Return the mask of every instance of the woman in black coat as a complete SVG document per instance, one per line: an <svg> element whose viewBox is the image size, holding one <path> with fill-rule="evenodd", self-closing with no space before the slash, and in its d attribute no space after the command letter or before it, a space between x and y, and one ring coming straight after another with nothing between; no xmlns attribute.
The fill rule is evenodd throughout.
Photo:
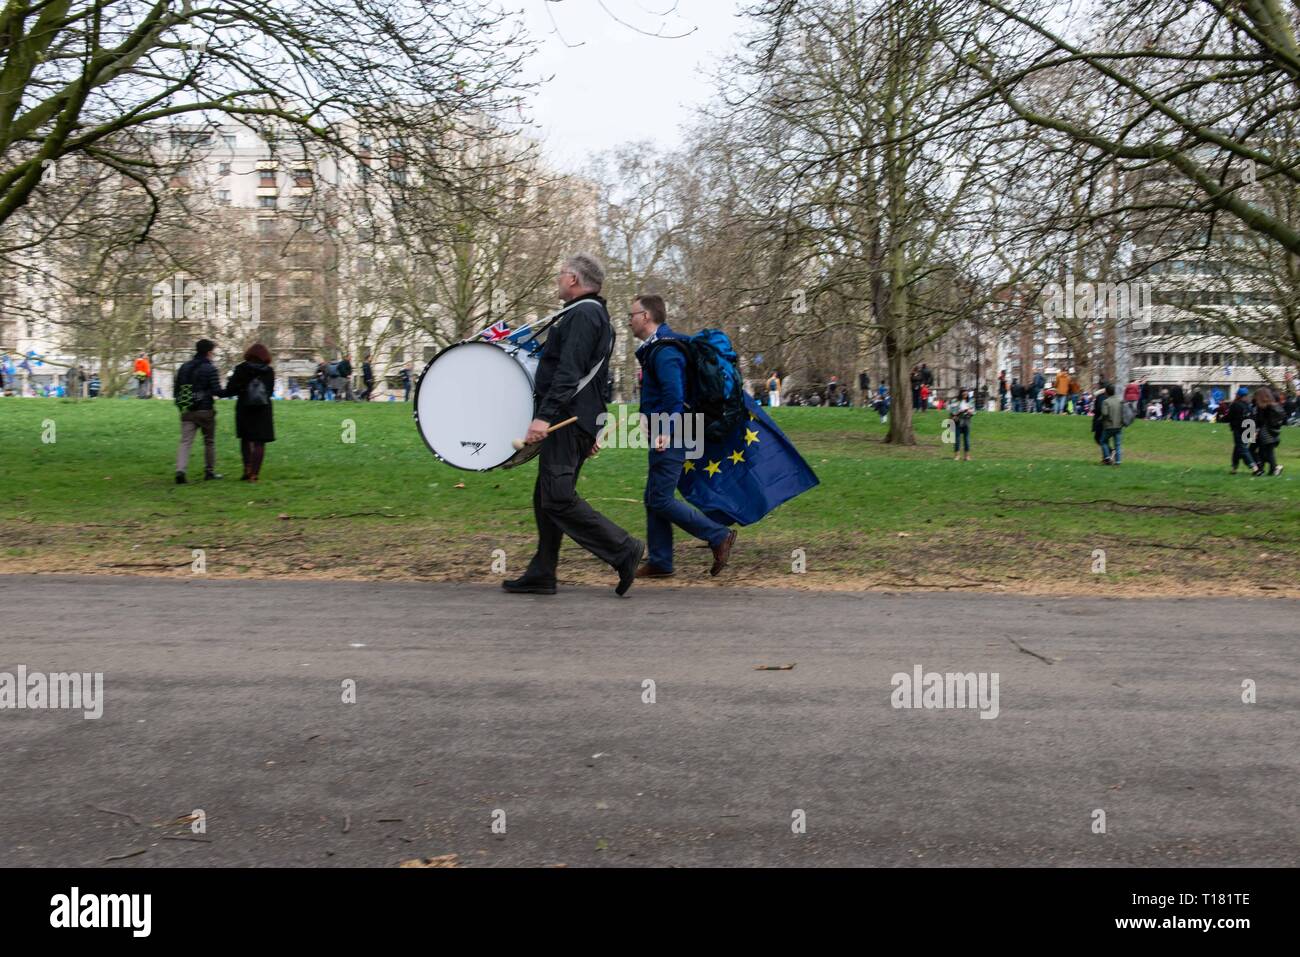
<svg viewBox="0 0 1300 957"><path fill-rule="evenodd" d="M243 362L235 367L221 395L227 398L236 397L236 434L240 441L244 468L243 481L258 482L266 444L275 440L271 397L274 389L274 371L271 365L272 358L266 346L256 342L246 351Z"/></svg>
<svg viewBox="0 0 1300 957"><path fill-rule="evenodd" d="M1283 466L1278 464L1276 458L1276 451L1281 435L1281 428L1285 425L1286 417L1281 406L1277 401L1271 389L1267 387L1260 387L1255 394L1256 443L1254 448L1256 461L1259 468L1255 475L1279 475L1283 470Z"/></svg>

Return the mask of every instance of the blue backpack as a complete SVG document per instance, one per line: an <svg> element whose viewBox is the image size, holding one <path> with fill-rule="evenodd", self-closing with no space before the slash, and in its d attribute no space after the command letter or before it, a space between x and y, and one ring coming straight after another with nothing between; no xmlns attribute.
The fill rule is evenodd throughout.
<svg viewBox="0 0 1300 957"><path fill-rule="evenodd" d="M692 412L704 414L705 441L711 443L724 441L743 422L746 414L743 397L743 383L738 366L738 356L727 335L719 329L706 329L687 339L668 339L660 341L682 348L687 358L687 400Z"/></svg>

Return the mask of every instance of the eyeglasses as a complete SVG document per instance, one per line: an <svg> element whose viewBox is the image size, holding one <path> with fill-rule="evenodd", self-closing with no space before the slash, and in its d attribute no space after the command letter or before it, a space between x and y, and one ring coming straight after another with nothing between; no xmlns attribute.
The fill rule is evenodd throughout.
<svg viewBox="0 0 1300 957"><path fill-rule="evenodd" d="M629 319L634 318L639 315L643 315L648 314L646 310L640 310L627 313Z"/></svg>

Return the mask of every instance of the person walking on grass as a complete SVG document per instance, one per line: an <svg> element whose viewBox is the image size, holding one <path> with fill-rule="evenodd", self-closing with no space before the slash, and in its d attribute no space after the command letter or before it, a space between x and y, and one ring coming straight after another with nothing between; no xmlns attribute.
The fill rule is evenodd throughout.
<svg viewBox="0 0 1300 957"><path fill-rule="evenodd" d="M949 406L949 419L953 423L954 433L954 461L961 460L962 456L961 450L964 442L965 456L965 461L971 461L970 446L970 433L971 421L975 413L975 409L970 397L970 393L963 389L958 400Z"/></svg>
<svg viewBox="0 0 1300 957"><path fill-rule="evenodd" d="M1069 394L1071 375L1066 369L1059 369L1054 380L1054 406L1053 410L1055 414L1063 414Z"/></svg>
<svg viewBox="0 0 1300 957"><path fill-rule="evenodd" d="M217 345L211 340L202 338L196 343L195 355L178 369L174 382L174 401L180 413L181 437L175 464L175 484L187 484L187 469L194 439L198 432L202 431L204 446L204 480L211 480L223 478L215 472L216 452L216 412L213 399L222 394L218 370L213 362Z"/></svg>
<svg viewBox="0 0 1300 957"><path fill-rule="evenodd" d="M265 445L275 440L271 399L274 387L274 371L271 365L272 358L266 346L260 342L251 345L244 355L244 361L235 367L221 395L227 398L236 398L236 435L239 439L244 467L242 481L258 482L265 452Z"/></svg>
<svg viewBox="0 0 1300 957"><path fill-rule="evenodd" d="M152 374L151 364L145 352L141 351L133 364L133 375L137 382L137 398L146 399L150 397L150 382Z"/></svg>
<svg viewBox="0 0 1300 957"><path fill-rule="evenodd" d="M1245 440L1246 422L1253 419L1254 409L1249 398L1249 388L1242 386L1237 390L1235 399L1228 408L1226 415L1226 421L1230 428L1233 439L1233 447L1231 465L1231 474L1237 474L1239 464L1244 463L1253 475L1259 474L1260 469L1252 453L1251 444Z"/></svg>
<svg viewBox="0 0 1300 957"><path fill-rule="evenodd" d="M375 382L373 372L372 357L369 353L364 356L362 367L362 381L364 387L358 398L362 401L370 401L372 397Z"/></svg>
<svg viewBox="0 0 1300 957"><path fill-rule="evenodd" d="M1261 387L1256 390L1254 399L1256 435L1255 454L1257 465L1256 475L1266 474L1270 476L1280 475L1283 469L1276 461L1276 449L1280 441L1280 431L1286 420L1282 407L1277 401L1271 389L1267 387Z"/></svg>
<svg viewBox="0 0 1300 957"><path fill-rule="evenodd" d="M1106 452L1106 448L1103 437L1104 431L1102 415L1105 396L1104 388L1100 388L1094 395L1093 400L1092 429L1094 440L1101 451L1101 464L1105 465L1110 464Z"/></svg>
<svg viewBox="0 0 1300 957"><path fill-rule="evenodd" d="M1117 395L1113 383L1105 386L1105 398L1101 406L1103 463L1116 466L1121 465L1121 448L1122 432L1125 426L1124 405L1121 397Z"/></svg>

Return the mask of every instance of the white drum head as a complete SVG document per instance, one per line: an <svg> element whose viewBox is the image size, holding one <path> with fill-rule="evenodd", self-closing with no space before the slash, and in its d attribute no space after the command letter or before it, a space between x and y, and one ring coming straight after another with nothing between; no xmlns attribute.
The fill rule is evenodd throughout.
<svg viewBox="0 0 1300 957"><path fill-rule="evenodd" d="M481 341L454 345L434 358L421 376L415 395L415 415L421 435L439 459L460 469L483 471L504 465L518 454L511 443L525 436L535 413L532 375L502 347Z"/></svg>

